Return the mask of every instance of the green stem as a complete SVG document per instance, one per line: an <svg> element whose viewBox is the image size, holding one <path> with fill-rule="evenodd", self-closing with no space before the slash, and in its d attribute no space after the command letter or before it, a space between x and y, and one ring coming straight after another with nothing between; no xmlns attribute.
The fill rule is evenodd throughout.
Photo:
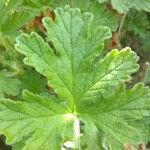
<svg viewBox="0 0 150 150"><path fill-rule="evenodd" d="M74 127L74 140L75 148L73 149L77 150L80 150L80 121L78 117L77 118L77 114L75 114Z"/></svg>
<svg viewBox="0 0 150 150"><path fill-rule="evenodd" d="M122 28L126 17L126 14L123 14L119 27L117 31L117 32L120 36Z"/></svg>
<svg viewBox="0 0 150 150"><path fill-rule="evenodd" d="M147 83L146 82L146 81L148 74L150 65L149 62L145 62L145 64L143 66L143 74L141 78L141 82Z"/></svg>
<svg viewBox="0 0 150 150"><path fill-rule="evenodd" d="M11 43L7 38L1 36L0 39L0 44L4 47L5 47L6 50L13 50L14 52L15 49L13 45Z"/></svg>

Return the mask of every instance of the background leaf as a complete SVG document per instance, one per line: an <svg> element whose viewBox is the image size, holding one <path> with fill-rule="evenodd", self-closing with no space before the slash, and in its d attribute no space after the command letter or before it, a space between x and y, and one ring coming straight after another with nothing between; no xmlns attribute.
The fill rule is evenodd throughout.
<svg viewBox="0 0 150 150"><path fill-rule="evenodd" d="M150 1L148 0L137 0L139 1L135 0L124 0L126 1L118 0L111 0L111 3L114 9L115 9L119 12L121 13L125 13L129 11L130 8L134 8L138 10L143 10L149 12L150 10ZM100 3L107 1L105 0L98 0Z"/></svg>
<svg viewBox="0 0 150 150"><path fill-rule="evenodd" d="M9 96L17 96L19 94L19 90L20 82L19 80L14 78L12 73L11 72L7 72L7 70L2 70L0 73L0 97L4 97L5 95L5 94Z"/></svg>

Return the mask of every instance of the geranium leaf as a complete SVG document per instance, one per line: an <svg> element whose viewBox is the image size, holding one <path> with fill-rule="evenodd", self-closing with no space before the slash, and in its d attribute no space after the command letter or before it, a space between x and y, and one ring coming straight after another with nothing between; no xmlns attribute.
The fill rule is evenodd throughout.
<svg viewBox="0 0 150 150"><path fill-rule="evenodd" d="M67 7L63 10L59 8L55 11L57 17L55 22L47 18L43 21L45 26L47 30L47 39L54 45L55 51L38 35L35 32L30 35L22 34L17 40L16 49L20 52L26 55L24 62L29 65L34 66L36 70L48 78L50 84L53 88L57 90L58 95L67 99L72 107L79 101L84 98L89 97L90 93L98 91L105 92L107 87L112 86L124 81L128 81L130 79L129 75L133 72L137 70L137 57L128 47L120 52L118 50L114 50L108 54L105 58L98 60L97 57L103 57L102 53L103 45L104 40L110 37L110 30L106 27L97 27L94 31L91 27L92 15L88 13L82 15L79 9L72 9Z"/></svg>
<svg viewBox="0 0 150 150"><path fill-rule="evenodd" d="M115 138L118 143L118 141L124 143L134 143L142 141L142 137L140 137L139 131L135 129L127 123L137 120L141 120L145 115L149 115L150 113L149 109L150 105L150 100L149 102L150 94L149 89L145 87L141 84L136 84L132 89L128 90L126 90L124 86L117 89L112 92L109 97L106 98L102 97L96 100L88 100L83 101L80 105L80 114L87 114L82 117L84 121L84 117L88 117L92 119L94 123L94 125L97 125L101 132L103 131L107 135L113 136L114 140Z"/></svg>
<svg viewBox="0 0 150 150"><path fill-rule="evenodd" d="M96 26L105 26L109 27L112 31L116 31L116 30L118 26L118 22L117 15L112 11L108 11L105 5L101 4L100 5L97 1L85 0L64 0L66 1L62 0L58 0L60 1L56 1L56 6L63 6L63 7L67 5L69 5L74 8L80 8L82 12L83 13L87 12L87 11L93 14L94 14L93 25Z"/></svg>
<svg viewBox="0 0 150 150"><path fill-rule="evenodd" d="M48 79L48 83L55 91L58 98L46 97L42 97L26 92L23 93L24 101L13 102L10 100L5 99L0 101L0 119L2 123L0 125L0 131L8 138L7 143L14 144L22 140L23 137L26 137L24 149L55 149L61 149L66 140L74 142L72 148L77 149L83 148L88 149L93 149L94 145L97 150L102 148L104 142L103 140L104 136L109 136L122 145L125 143L137 143L141 142L141 138L139 134L139 129L132 125L132 121L140 120L147 115L149 115L150 103L149 97L150 99L149 89L140 84L135 85L132 89L126 89L124 83L129 81L131 79L130 75L138 69L137 61L138 57L130 48L126 48L119 51L115 49L104 55L103 50L104 41L112 36L109 27L100 26L93 29L92 27L93 15L89 13L83 13L78 9L71 8L67 6L63 9L58 7L55 11L56 17L54 21L50 18L46 18L42 21L47 31L47 36L46 40L34 32L29 35L23 33L17 40L16 47L17 51L25 55L24 63L33 67ZM90 136L93 139L91 144ZM112 142L108 139L107 143ZM17 130L11 130L15 128Z"/></svg>
<svg viewBox="0 0 150 150"><path fill-rule="evenodd" d="M60 105L57 101L56 99L37 96L27 91L24 91L23 96L24 100L22 101L14 102L8 99L1 99L0 104L0 122L1 120L0 128L1 132L7 136L7 143L10 144L16 143L20 141L23 137L30 135L26 141L27 145L23 148L26 150L31 149L35 150L38 146L38 149L42 150L43 148L46 149L57 149L59 150L64 141L62 141L68 138L64 136L68 135L67 134L67 132L63 132L68 130L69 131L68 127L72 124L71 120L68 120L67 115L70 112L65 107ZM6 115L5 117L2 115ZM63 136L63 140L62 139Z"/></svg>

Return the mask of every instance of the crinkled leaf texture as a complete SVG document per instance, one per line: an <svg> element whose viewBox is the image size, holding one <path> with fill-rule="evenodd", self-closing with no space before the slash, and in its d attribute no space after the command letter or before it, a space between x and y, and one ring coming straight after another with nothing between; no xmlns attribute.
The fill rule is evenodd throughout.
<svg viewBox="0 0 150 150"><path fill-rule="evenodd" d="M112 5L114 8L115 9L119 11L120 13L124 13L128 12L130 8L134 8L138 10L143 10L149 12L150 12L150 0L111 0ZM106 1L108 0L97 0L101 3Z"/></svg>
<svg viewBox="0 0 150 150"><path fill-rule="evenodd" d="M58 7L55 11L56 17L55 22L49 18L44 18L43 23L47 31L47 37L46 41L36 33L32 33L29 35L23 34L17 39L16 50L25 55L24 63L28 65L32 66L40 73L47 77L49 85L53 87L59 98L52 98L40 97L27 92L23 93L24 100L15 102L5 99L0 101L0 118L1 122L0 126L0 130L7 138L7 143L11 144L16 143L26 138L24 149L33 150L38 148L39 150L60 149L60 148L66 140L74 140L78 143L77 141L79 134L76 130L76 123L78 119L81 123L81 149L90 149L100 150L103 145L108 146L104 143L103 139L108 136L110 136L117 142L123 145L123 143L139 143L141 138L137 129L131 126L129 123L130 122L142 119L145 115L149 115L150 100L149 89L140 84L135 85L132 89L126 90L124 83L125 82L130 80L130 75L138 69L137 60L138 60L137 55L128 48L126 48L120 51L115 49L109 52L105 57L103 53L103 42L111 36L109 28L101 26L93 29L91 25L93 19L93 15L89 13L82 14L79 9L73 9L67 6L63 9ZM110 143L109 140L106 139L106 143Z"/></svg>
<svg viewBox="0 0 150 150"><path fill-rule="evenodd" d="M29 138L26 142L26 144L23 149L28 150L45 149L45 150L52 149L60 150L61 146L62 138L67 140L67 134L71 128L72 121L67 118L69 111L69 110L62 105L58 103L56 99L52 98L41 97L34 95L28 91L24 91L23 96L24 100L22 101L14 102L11 100L7 99L2 99L0 103L0 111L1 109L0 118L1 123L0 125L0 129L4 135L5 134L8 138L6 143L11 144L16 143L22 139L22 137L31 136L32 134L32 138L27 137Z"/></svg>
<svg viewBox="0 0 150 150"><path fill-rule="evenodd" d="M88 11L89 12L93 13L94 15L93 25L95 26L99 25L98 26L102 25L100 26L106 26L110 28L111 28L112 31L116 31L116 30L118 26L118 20L115 13L113 11L109 11L107 10L105 5L104 4L100 4L100 3L96 1L86 0L58 0L58 1L56 0L56 8L59 4L59 6L63 6L63 7L67 5L71 5L71 7L76 8L80 8L83 13Z"/></svg>
<svg viewBox="0 0 150 150"><path fill-rule="evenodd" d="M1 71L0 72L0 98L3 97L5 97L5 95L10 96L17 96L19 94L19 90L20 82L18 79L13 78L13 74L12 73L7 71L8 70L3 70Z"/></svg>

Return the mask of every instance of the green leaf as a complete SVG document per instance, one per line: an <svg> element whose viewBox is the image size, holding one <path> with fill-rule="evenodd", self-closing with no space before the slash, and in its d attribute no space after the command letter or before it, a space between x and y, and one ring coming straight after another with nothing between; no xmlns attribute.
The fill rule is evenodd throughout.
<svg viewBox="0 0 150 150"><path fill-rule="evenodd" d="M85 6L85 2L84 2L81 8L81 11L82 9L85 13L87 11L95 15L94 16L93 22L94 26L105 26L109 27L112 31L116 31L116 30L118 26L118 21L117 16L113 11L107 10L106 12L107 7L106 9L105 5L100 4L97 2L90 2L88 3L88 7L85 9L84 10Z"/></svg>
<svg viewBox="0 0 150 150"><path fill-rule="evenodd" d="M149 142L150 140L150 117L148 116L144 117L142 120L138 120L134 122L131 122L132 126L134 126L139 129L140 133L140 134L142 138L143 143L145 143L145 144Z"/></svg>
<svg viewBox="0 0 150 150"><path fill-rule="evenodd" d="M149 12L150 12L150 1L148 0L137 0L139 1L135 0L123 0L125 1L119 0L111 0L111 3L114 9L115 9L119 12L121 13L125 13L129 11L130 8L134 8L138 10L143 10ZM102 2L106 2L103 0L97 0L101 3Z"/></svg>
<svg viewBox="0 0 150 150"><path fill-rule="evenodd" d="M0 29L1 31L1 27L4 22L5 24L6 19L10 17L7 15L9 15L14 11L22 4L22 0L17 1L19 0L10 0L6 2L6 0L1 0L0 5L0 13L1 11L0 16L1 20L0 25Z"/></svg>
<svg viewBox="0 0 150 150"><path fill-rule="evenodd" d="M58 95L62 97L67 99L72 107L82 99L86 99L91 95L98 92L104 92L111 86L119 84L120 82L127 81L130 79L129 75L133 72L137 70L137 57L128 47L120 52L118 50L114 50L111 52L103 59L98 60L97 56L101 55L102 58L102 44L104 40L110 37L110 30L106 27L98 27L95 29L91 28L92 19L93 17L90 13L86 13L82 15L79 9L71 9L67 7L63 10L59 8L55 12L57 17L55 22L47 18L43 21L48 33L48 41L51 41L55 48L56 54L50 47L40 36L35 33L31 33L31 35L22 34L17 40L16 48L19 52L23 53L26 57L24 61L27 64L35 67L37 71L47 77L49 82L50 86L57 90Z"/></svg>
<svg viewBox="0 0 150 150"><path fill-rule="evenodd" d="M22 139L23 137L27 137L29 135L31 136L26 139L26 144L23 149L26 150L33 149L31 150L36 150L38 146L38 150L46 149L44 150L54 149L59 150L65 139L67 140L67 133L69 130L72 124L72 119L66 117L69 115L69 110L60 104L59 104L57 99L51 98L42 97L34 95L28 91L24 91L23 96L24 100L22 101L14 102L8 99L1 99L0 104L0 120L1 122L0 127L1 133L5 134L7 137L7 143L9 144L16 143ZM7 116L2 116L5 114Z"/></svg>
<svg viewBox="0 0 150 150"><path fill-rule="evenodd" d="M145 12L139 12L135 10L130 10L129 13L128 12L124 25L125 23L125 27L124 28L128 31L134 32L135 35L139 35L139 37L144 38L147 36L147 32L149 28L149 22L147 16ZM141 23L142 21L142 25Z"/></svg>
<svg viewBox="0 0 150 150"><path fill-rule="evenodd" d="M7 72L7 70L2 70L0 73L0 97L4 97L5 95L12 96L17 96L19 94L19 90L20 82L19 80L14 78L12 73L11 72Z"/></svg>
<svg viewBox="0 0 150 150"><path fill-rule="evenodd" d="M40 94L46 92L48 92L46 88L47 83L46 79L39 74L33 70L29 69L27 69L26 68L25 73L24 75L20 77L21 83L21 87L19 87L23 90L26 89L35 94Z"/></svg>
<svg viewBox="0 0 150 150"><path fill-rule="evenodd" d="M61 100L50 97L42 97L26 92L23 93L24 101L13 102L5 99L0 101L0 118L1 122L0 126L0 130L7 138L7 143L14 144L22 141L22 138L26 138L24 149L51 149L60 150L63 144L67 141L73 141L76 149L84 148L90 150L94 148L98 150L102 148L103 140L104 136L110 136L116 141L123 145L125 143L137 143L141 142L141 138L139 134L139 130L132 126L130 122L140 120L147 115L150 115L150 94L149 89L140 84L135 85L132 89L126 89L124 83L131 79L130 75L138 69L137 61L138 57L129 47L122 50L112 50L105 57L103 50L104 41L112 36L109 28L104 26L100 26L93 29L92 23L93 19L93 15L89 13L83 13L78 9L74 9L67 6L63 9L58 7L55 11L56 17L55 22L49 18L46 18L42 21L47 31L47 36L46 40L34 32L29 35L23 33L17 40L16 47L17 51L25 55L24 63L27 65L33 66L38 72L47 77L49 85L54 88L56 93Z"/></svg>
<svg viewBox="0 0 150 150"><path fill-rule="evenodd" d="M93 101L89 100L85 99L87 100L82 101L80 105L81 105L84 107L83 105L91 105L91 107L85 107L85 111L91 112L91 114L96 114L102 112L108 112L112 113L114 109L115 113L116 112L121 121L121 118L126 119L124 120L131 121L138 120L143 118L143 114L146 114L146 116L149 112L148 108L149 106L149 101L148 99L150 95L148 87L144 87L144 85L140 83L138 84L136 84L132 89L128 90L125 89L125 86L120 86L113 90L111 94L110 95L106 97L102 96L99 98L102 100L93 99ZM95 109L98 105L101 109L99 110ZM82 112L84 112L84 108L80 107ZM128 110L132 110L133 111L128 111ZM121 111L119 112L117 113L117 111ZM136 104L137 106L137 107L135 106ZM144 110L143 108L144 105ZM112 100L113 98L113 102ZM147 104L147 108L146 106Z"/></svg>
<svg viewBox="0 0 150 150"><path fill-rule="evenodd" d="M147 34L145 38L144 39L140 39L141 41L140 40L141 44L141 52L145 52L144 57L147 57L145 58L149 57L150 53L149 54L150 50L150 42L149 44L150 35L148 31ZM150 77L149 72L148 74L148 78ZM150 80L150 79L148 79L148 83Z"/></svg>
<svg viewBox="0 0 150 150"><path fill-rule="evenodd" d="M30 7L36 9L40 9L45 6L52 6L54 2L53 1L55 0L48 1L50 0L24 0L23 3L25 6Z"/></svg>
<svg viewBox="0 0 150 150"><path fill-rule="evenodd" d="M118 144L125 143L134 143L138 144L144 141L142 141L143 137L139 134L139 130L141 133L144 129L140 127L136 129L128 122L132 122L136 120L140 120L145 116L150 114L149 107L150 109L150 92L148 88L146 88L141 84L136 84L132 89L128 90L126 90L124 86L117 89L112 92L115 92L109 95L111 96L106 98L102 97L96 100L86 100L80 103L80 108L79 112L81 115L81 121L83 121L84 122L86 126L90 126L91 129L95 129L95 132L101 132L106 133L104 134L109 136L107 137L112 137L114 142L115 140ZM87 122L85 121L85 117L87 121L92 120L93 124L92 126ZM105 140L107 144L112 141L110 138L109 138ZM85 130L85 132L89 132L87 134L90 132ZM96 135L96 133L95 134L92 135ZM110 146L112 145L107 145Z"/></svg>
<svg viewBox="0 0 150 150"><path fill-rule="evenodd" d="M106 150L124 150L125 149L125 145L124 145L121 143L117 141L115 141L117 140L113 138L115 137L113 137L109 135L107 137L106 135L103 141L103 149Z"/></svg>
<svg viewBox="0 0 150 150"><path fill-rule="evenodd" d="M5 11L4 12L5 8L5 0L1 0L0 5L0 10L1 14L0 12L0 18L3 18L4 13ZM0 27L2 22L2 20L0 23Z"/></svg>
<svg viewBox="0 0 150 150"><path fill-rule="evenodd" d="M7 0L2 0L1 4L0 5L0 13L1 11L0 17L2 18L0 24L0 39L2 35L2 38L7 37L10 41L14 42L15 39L21 31L20 29L27 23L33 19L34 19L34 17L40 13L40 9L33 9L28 7L24 5L23 0L13 0L5 1Z"/></svg>
<svg viewBox="0 0 150 150"><path fill-rule="evenodd" d="M97 127L88 117L84 116L84 118L82 118L82 122L83 122L85 126L84 129L82 139L81 139L84 143L83 147L87 148L87 150L92 150L90 149L99 150L103 149L102 141L102 137L103 133L99 131Z"/></svg>
<svg viewBox="0 0 150 150"><path fill-rule="evenodd" d="M3 25L2 24L2 29L1 29L4 35L9 37L10 35L11 37L12 38L17 38L15 37L19 35L18 34L17 30L19 29L28 22L32 20L34 18L37 13L38 15L38 11L26 10L17 10L15 11L8 16L10 17L6 18L6 19ZM7 25L6 23L7 21Z"/></svg>
<svg viewBox="0 0 150 150"><path fill-rule="evenodd" d="M111 28L112 31L115 31L117 29L118 25L117 15L112 11L108 10L106 11L107 7L106 9L105 5L99 4L98 2L89 0L60 0L56 3L57 7L59 4L59 6L63 6L63 7L67 5L69 5L74 8L80 8L83 13L88 12L92 13L94 15L93 24L95 26L106 26L110 28Z"/></svg>
<svg viewBox="0 0 150 150"><path fill-rule="evenodd" d="M10 68L13 72L14 74L21 73L22 73L23 67L22 69L22 64L23 66L21 59L22 61L22 57L20 57L20 56L17 52L17 50L16 52L13 46L13 49L9 49L5 50L4 49L0 49L0 65L4 68Z"/></svg>

